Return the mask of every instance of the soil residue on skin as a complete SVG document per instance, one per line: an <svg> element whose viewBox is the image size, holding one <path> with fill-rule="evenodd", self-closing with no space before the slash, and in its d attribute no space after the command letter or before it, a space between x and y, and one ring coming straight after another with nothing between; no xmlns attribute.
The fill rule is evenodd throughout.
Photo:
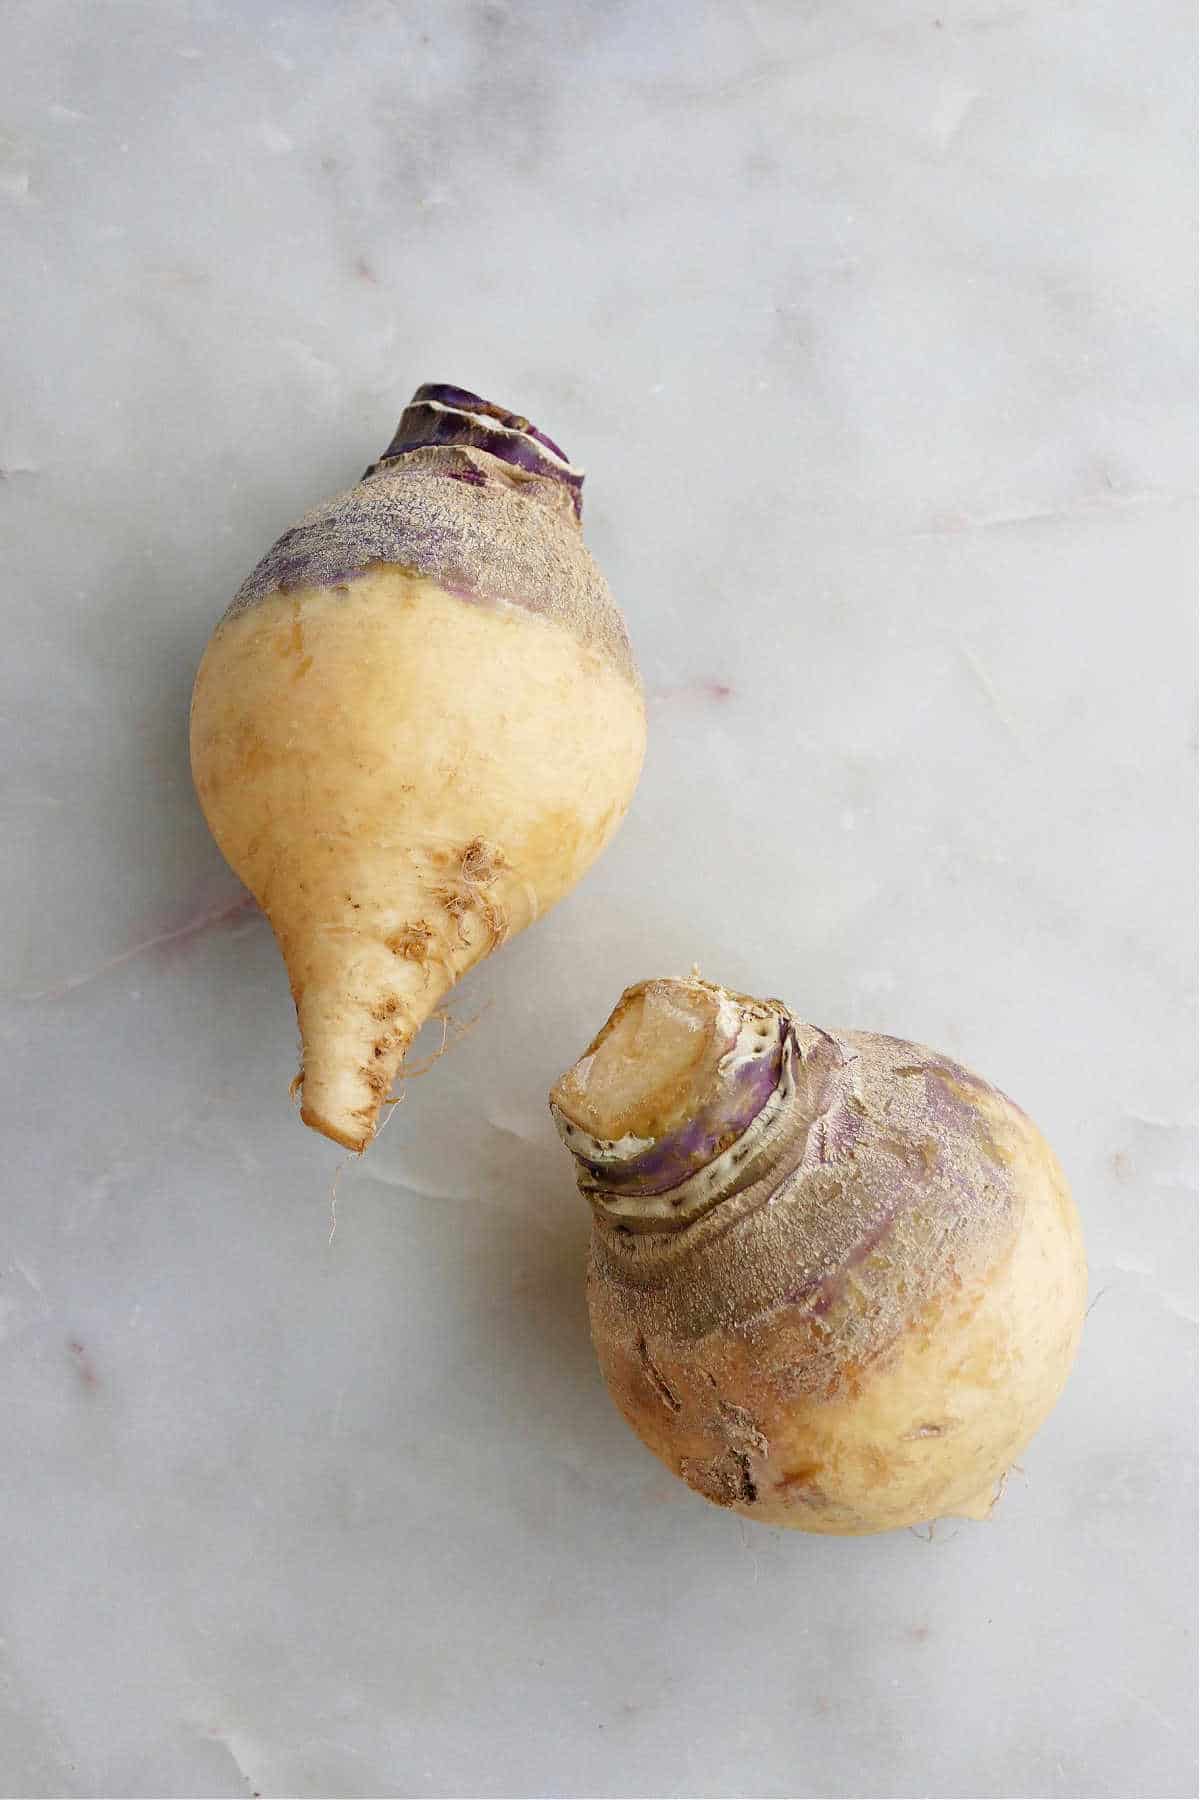
<svg viewBox="0 0 1200 1800"><path fill-rule="evenodd" d="M385 940L387 948L394 954L406 960L424 963L428 961L429 947L435 935L433 927L423 920L414 924L406 925Z"/></svg>
<svg viewBox="0 0 1200 1800"><path fill-rule="evenodd" d="M433 898L456 923L460 941L469 941L463 927L464 918L473 913L478 914L490 939L489 950L504 942L508 934L508 923L503 908L486 893L508 865L500 850L477 836L464 849L455 883L438 890Z"/></svg>

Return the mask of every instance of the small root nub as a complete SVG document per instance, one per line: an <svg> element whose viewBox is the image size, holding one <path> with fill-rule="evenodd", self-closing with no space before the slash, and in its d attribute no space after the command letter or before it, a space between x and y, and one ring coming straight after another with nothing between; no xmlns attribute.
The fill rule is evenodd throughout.
<svg viewBox="0 0 1200 1800"><path fill-rule="evenodd" d="M404 926L386 939L387 948L394 954L407 960L425 962L428 955L429 946L435 935L432 927L423 920L413 924Z"/></svg>

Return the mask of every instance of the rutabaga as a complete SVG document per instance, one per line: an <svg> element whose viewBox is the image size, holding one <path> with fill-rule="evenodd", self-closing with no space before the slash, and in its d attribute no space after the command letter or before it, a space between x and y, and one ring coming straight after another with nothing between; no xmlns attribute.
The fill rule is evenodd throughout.
<svg viewBox="0 0 1200 1800"><path fill-rule="evenodd" d="M286 962L300 1025L304 1122L355 1151L366 1147L410 1042L460 976L572 888L615 831L633 795L645 748L642 694L622 618L580 535L582 473L530 422L452 386L419 389L387 451L355 487L309 513L264 556L215 630L197 674L191 716L192 769L199 800L221 851L267 913Z"/></svg>
<svg viewBox="0 0 1200 1800"><path fill-rule="evenodd" d="M759 1002L695 979L652 981L628 990L591 1048L551 1093L551 1107L594 1215L587 1290L594 1342L611 1396L644 1443L697 1492L752 1519L821 1533L872 1534L948 1514L987 1515L1005 1473L1053 1407L1075 1355L1084 1309L1086 1266L1078 1217L1058 1162L1029 1119L1000 1092L949 1059L898 1038L807 1026L778 1001Z"/></svg>

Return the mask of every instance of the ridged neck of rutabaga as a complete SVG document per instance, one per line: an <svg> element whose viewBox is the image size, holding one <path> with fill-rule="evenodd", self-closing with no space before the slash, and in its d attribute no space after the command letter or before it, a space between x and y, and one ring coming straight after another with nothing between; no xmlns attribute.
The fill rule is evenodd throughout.
<svg viewBox="0 0 1200 1800"><path fill-rule="evenodd" d="M697 980L648 982L627 991L595 1042L553 1090L550 1106L561 1136L577 1160L580 1186L604 1221L633 1233L675 1233L694 1223L735 1188L740 1174L774 1132L795 1089L793 1050L783 1015L775 1003L754 1001Z"/></svg>
<svg viewBox="0 0 1200 1800"><path fill-rule="evenodd" d="M392 441L377 462L368 467L364 480L403 457L429 449L470 449L488 454L530 478L530 498L565 497L577 522L581 518L583 471L572 465L561 448L527 419L450 383L431 383L420 386L403 414Z"/></svg>
<svg viewBox="0 0 1200 1800"><path fill-rule="evenodd" d="M284 532L246 578L226 613L227 621L279 594L319 588L347 589L371 568L387 566L430 580L461 599L485 607L515 607L557 622L639 685L627 631L604 578L585 546L580 521L581 472L566 461L558 447L524 420L456 388L433 386L419 390L388 450L353 487L318 505Z"/></svg>

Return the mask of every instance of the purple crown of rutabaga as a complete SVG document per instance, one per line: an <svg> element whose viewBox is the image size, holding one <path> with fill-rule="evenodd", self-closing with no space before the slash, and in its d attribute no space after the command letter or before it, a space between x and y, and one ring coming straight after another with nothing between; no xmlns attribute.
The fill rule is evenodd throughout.
<svg viewBox="0 0 1200 1800"><path fill-rule="evenodd" d="M573 466L558 445L524 418L465 390L445 383L428 383L419 387L402 416L393 439L381 457L365 472L364 479L410 451L431 447L469 447L484 451L530 474L556 480L568 490L577 519L581 516L583 472Z"/></svg>

